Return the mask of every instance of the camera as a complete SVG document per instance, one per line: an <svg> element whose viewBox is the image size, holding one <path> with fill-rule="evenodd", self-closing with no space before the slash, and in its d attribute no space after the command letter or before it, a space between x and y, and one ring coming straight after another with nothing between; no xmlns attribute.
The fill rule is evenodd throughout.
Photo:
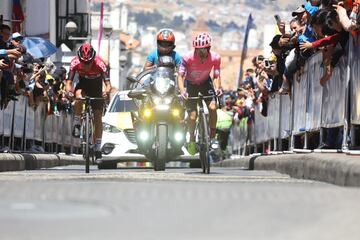
<svg viewBox="0 0 360 240"><path fill-rule="evenodd" d="M265 60L263 59L265 58L261 55L260 55L256 57L256 62L261 61Z"/></svg>
<svg viewBox="0 0 360 240"><path fill-rule="evenodd" d="M264 64L265 68L269 69L271 66L270 61L268 59L264 59Z"/></svg>

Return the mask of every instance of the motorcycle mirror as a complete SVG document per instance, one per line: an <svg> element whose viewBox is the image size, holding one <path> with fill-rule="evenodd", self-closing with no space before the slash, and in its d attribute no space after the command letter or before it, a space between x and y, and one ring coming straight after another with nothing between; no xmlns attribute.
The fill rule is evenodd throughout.
<svg viewBox="0 0 360 240"><path fill-rule="evenodd" d="M144 93L145 95L146 91L145 89L135 89L133 90L128 93L128 96L129 98L142 99L144 98Z"/></svg>
<svg viewBox="0 0 360 240"><path fill-rule="evenodd" d="M127 76L127 79L129 82L136 83L138 82L137 78L136 78L133 76Z"/></svg>

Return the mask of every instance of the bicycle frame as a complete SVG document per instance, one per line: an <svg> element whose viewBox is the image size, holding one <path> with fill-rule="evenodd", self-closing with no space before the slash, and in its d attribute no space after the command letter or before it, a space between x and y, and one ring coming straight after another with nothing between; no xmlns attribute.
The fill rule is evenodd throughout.
<svg viewBox="0 0 360 240"><path fill-rule="evenodd" d="M210 138L209 129L208 123L205 115L204 108L203 100L208 99L212 99L216 96L204 96L200 93L199 92L198 97L190 97L187 99L192 100L197 100L197 104L199 107L198 121L197 128L199 133L198 142L199 140L200 152L200 160L202 168L203 173L209 174L210 172L210 162L209 149L210 145L209 138Z"/></svg>
<svg viewBox="0 0 360 240"><path fill-rule="evenodd" d="M82 125L84 126L85 130L85 134L83 133L84 129L82 129L82 134L79 136L82 138L81 143L83 150L83 155L85 159L85 172L88 173L90 172L90 145L93 139L93 126L92 128L93 113L91 105L92 100L93 101L100 100L104 100L103 98L93 97L83 97L81 98L76 98L75 100L83 101L85 108L82 113Z"/></svg>

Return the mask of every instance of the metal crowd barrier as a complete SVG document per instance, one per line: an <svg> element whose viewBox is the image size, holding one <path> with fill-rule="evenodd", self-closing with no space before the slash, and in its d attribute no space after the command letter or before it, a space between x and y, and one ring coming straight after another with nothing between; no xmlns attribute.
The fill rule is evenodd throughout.
<svg viewBox="0 0 360 240"><path fill-rule="evenodd" d="M36 110L28 106L28 99L24 96L19 96L18 101L9 103L6 109L0 110L0 127L1 145L3 149L6 148L11 152L19 151L24 152L31 151L31 146L37 145L42 147L47 152L61 152L65 151L65 148L69 148L70 152L77 151L80 145L79 139L72 138L72 124L73 116L64 112L60 112L60 116L51 115L47 115L45 105L44 103L40 103Z"/></svg>
<svg viewBox="0 0 360 240"><path fill-rule="evenodd" d="M348 149L348 140L350 135L352 147L355 143L355 126L360 124L360 33L356 37L350 36L349 40L348 53L342 57L334 70L331 78L323 88L320 84L320 80L324 72L322 51L315 54L307 61L304 68L304 72L299 79L295 75L293 83L292 96L291 101L289 96L272 96L268 102L268 117L262 116L258 109L255 112L255 120L253 136L244 135L242 132L249 132L245 130L239 131L238 127L232 129L238 132L232 136L240 136L236 142L243 142L247 139L250 139L248 145L254 146L254 153L260 144L263 144L263 150L266 143L269 149L275 151L294 150L294 138L299 135L304 135L305 139L303 148L308 149L308 134L314 132L319 132L319 142L323 142L323 129L328 128L343 127L343 149ZM288 139L289 143L289 149L283 149L282 144L283 139Z"/></svg>

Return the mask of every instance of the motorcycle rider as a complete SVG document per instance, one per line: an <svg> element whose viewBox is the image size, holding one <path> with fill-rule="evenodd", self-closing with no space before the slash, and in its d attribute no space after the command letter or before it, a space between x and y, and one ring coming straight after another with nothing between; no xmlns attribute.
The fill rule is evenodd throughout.
<svg viewBox="0 0 360 240"><path fill-rule="evenodd" d="M212 145L217 142L215 138L216 133L217 113L217 108L216 97L222 95L220 71L221 58L219 54L209 50L211 49L212 39L209 33L204 32L196 36L193 41L193 46L195 50L190 52L183 57L179 70L178 79L178 84L180 93L185 100L189 97L197 97L199 92L204 96L213 96L213 99L205 99L209 112L209 120L211 144ZM194 134L196 125L197 113L197 100L187 100L186 106L189 113L189 117L187 122L190 135L190 141L188 145L188 152L193 155L196 153L195 135ZM213 69L213 80L211 79L210 74Z"/></svg>
<svg viewBox="0 0 360 240"><path fill-rule="evenodd" d="M84 96L109 98L111 88L111 84L108 78L108 71L107 66L103 60L97 55L90 43L84 43L78 48L77 55L71 62L66 88L67 96L72 88L72 84L76 71L79 75L79 81L74 92L76 98L80 98ZM97 159L102 157L101 150L100 150L102 134L102 123L103 101L99 100L91 101L91 105L94 113L95 137L95 155ZM74 107L75 113L73 125L73 137L80 137L80 129L81 125L80 118L82 110L82 101L76 100ZM103 81L105 85L105 90L103 93L102 89Z"/></svg>
<svg viewBox="0 0 360 240"><path fill-rule="evenodd" d="M150 53L147 57L147 58L146 62L144 66L144 70L147 70L155 67L158 63L160 57L165 55L166 56L171 56L174 60L177 67L179 66L181 62L181 58L179 54L175 51L174 50L176 46L175 45L175 36L171 29L161 29L157 34L156 39L157 37L157 48L150 52Z"/></svg>

